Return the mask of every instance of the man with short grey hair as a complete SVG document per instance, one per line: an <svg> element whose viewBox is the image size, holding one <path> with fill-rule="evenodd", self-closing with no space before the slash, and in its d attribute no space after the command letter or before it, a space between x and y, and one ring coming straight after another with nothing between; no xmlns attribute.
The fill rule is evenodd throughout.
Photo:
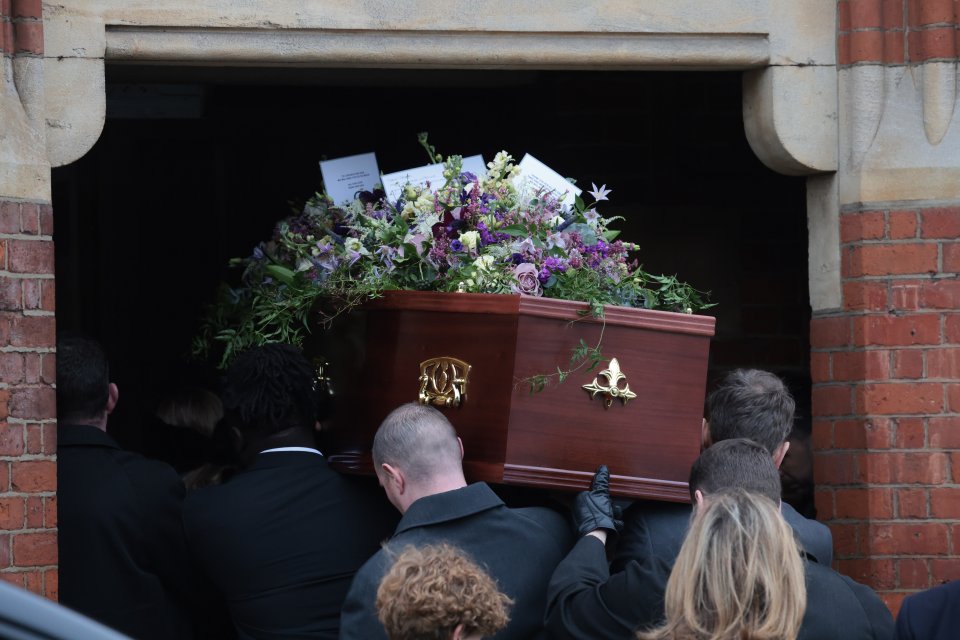
<svg viewBox="0 0 960 640"><path fill-rule="evenodd" d="M691 505L651 501L637 501L624 513L624 527L610 571L579 582L573 581L552 592L548 620L551 636L559 640L632 637L637 629L655 626L663 620L666 584L687 530L691 512ZM707 419L703 421L702 444L704 451L716 443L735 438L748 438L758 442L778 468L789 448L787 438L793 423L795 406L794 400L781 379L767 371L738 369L728 373L707 399ZM782 514L792 528L807 557L829 568L832 561L832 539L829 529L821 523L803 517L787 504L782 503ZM629 606L620 607L608 595L618 593L629 593Z"/></svg>
<svg viewBox="0 0 960 640"><path fill-rule="evenodd" d="M403 405L387 416L374 438L373 458L378 478L389 500L403 515L391 541L359 570L352 584L342 611L340 638L370 640L387 638L375 610L376 591L394 558L404 547L445 542L461 549L496 580L500 589L514 601L509 624L497 637L501 639L541 637L547 585L553 570L570 547L569 528L564 516L545 508L509 509L485 483L466 484L462 467L463 445L447 418L435 408L412 403Z"/></svg>

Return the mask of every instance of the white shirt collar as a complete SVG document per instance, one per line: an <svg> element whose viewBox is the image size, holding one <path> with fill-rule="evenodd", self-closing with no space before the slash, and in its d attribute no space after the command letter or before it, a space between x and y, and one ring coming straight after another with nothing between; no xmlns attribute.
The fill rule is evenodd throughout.
<svg viewBox="0 0 960 640"><path fill-rule="evenodd" d="M323 456L321 452L314 448L293 446L291 447L280 447L267 449L260 452L261 453L290 452L306 452Z"/></svg>

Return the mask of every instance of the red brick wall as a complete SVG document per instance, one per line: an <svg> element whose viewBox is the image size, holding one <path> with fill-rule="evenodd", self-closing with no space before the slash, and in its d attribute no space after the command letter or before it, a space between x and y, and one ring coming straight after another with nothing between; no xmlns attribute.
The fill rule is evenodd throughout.
<svg viewBox="0 0 960 640"><path fill-rule="evenodd" d="M815 314L811 324L811 357L818 516L832 527L839 570L876 588L895 612L905 594L960 577L960 282L960 203L949 206L871 208L853 207L840 212L843 308L840 312Z"/></svg>
<svg viewBox="0 0 960 640"><path fill-rule="evenodd" d="M54 275L51 207L47 204L0 200L0 578L57 599L56 470L55 463L56 439L54 375L55 365Z"/></svg>
<svg viewBox="0 0 960 640"><path fill-rule="evenodd" d="M960 0L838 0L838 63L843 66L857 64L880 64L895 65L942 60L956 60L960 49L960 32L957 28L957 20L960 15Z"/></svg>
<svg viewBox="0 0 960 640"><path fill-rule="evenodd" d="M56 600L58 591L57 549L56 472L55 376L54 261L51 206L45 202L25 202L0 195L0 578ZM5 57L43 55L41 0L0 0L0 49Z"/></svg>

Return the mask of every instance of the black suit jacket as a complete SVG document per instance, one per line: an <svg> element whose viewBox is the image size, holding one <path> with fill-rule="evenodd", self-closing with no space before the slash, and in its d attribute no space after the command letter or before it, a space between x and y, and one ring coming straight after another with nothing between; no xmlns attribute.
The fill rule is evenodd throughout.
<svg viewBox="0 0 960 640"><path fill-rule="evenodd" d="M909 596L903 602L896 621L896 640L955 640L960 634L960 581L955 581Z"/></svg>
<svg viewBox="0 0 960 640"><path fill-rule="evenodd" d="M548 632L551 639L575 638L580 639L633 640L637 629L655 626L657 622L639 622L637 598L656 569L649 564L633 562L619 574L610 579L604 545L591 535L579 540L572 551L559 565L550 583L547 617ZM893 621L889 611L873 591L808 558L804 562L808 601L798 640L890 640L893 632ZM659 616L663 615L661 602Z"/></svg>
<svg viewBox="0 0 960 640"><path fill-rule="evenodd" d="M202 489L188 495L183 514L189 545L198 563L224 596L240 638L337 638L340 608L355 572L379 547L397 521L396 513L369 478L347 478L330 469L322 456L311 452L276 452L259 454L250 467L223 485Z"/></svg>
<svg viewBox="0 0 960 640"><path fill-rule="evenodd" d="M566 558L558 569L549 592L547 623L553 638L593 638L595 628L608 629L611 637L629 637L637 629L657 625L664 617L664 595L667 581L686 534L692 510L689 504L642 501L632 505L625 515L625 527L617 548L611 576L605 566L602 574L591 573L582 575L582 583L572 577L580 575L581 568L571 573L563 569L569 563L584 567L577 558ZM832 539L829 529L823 524L800 516L792 507L783 502L782 512L785 519L792 527L802 548L813 558L826 564L832 561Z"/></svg>
<svg viewBox="0 0 960 640"><path fill-rule="evenodd" d="M60 425L58 429L58 501L60 602L135 638L191 638L190 620L185 604L194 597L195 582L181 524L181 514L184 486L172 467L122 450L110 436L95 427L83 425Z"/></svg>
<svg viewBox="0 0 960 640"><path fill-rule="evenodd" d="M804 561L807 592L807 607L799 635L797 640L891 640L894 635L894 622L889 610L872 589L840 574L827 566L808 560Z"/></svg>
<svg viewBox="0 0 960 640"><path fill-rule="evenodd" d="M461 549L474 561L483 566L497 582L500 589L515 601L508 626L494 637L499 640L537 638L542 634L547 582L554 569L569 547L571 535L569 525L563 516L546 508L536 507L509 510L485 483L477 483L467 487L422 498L413 503L402 518L386 550L381 550L360 569L344 604L340 639L346 640L379 640L387 637L377 618L375 600L380 581L392 563L392 553L398 553L405 547L446 542Z"/></svg>

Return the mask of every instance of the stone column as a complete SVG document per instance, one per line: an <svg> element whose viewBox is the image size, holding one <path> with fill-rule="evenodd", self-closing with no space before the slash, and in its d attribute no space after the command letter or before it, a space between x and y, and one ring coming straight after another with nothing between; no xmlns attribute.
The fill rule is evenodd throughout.
<svg viewBox="0 0 960 640"><path fill-rule="evenodd" d="M840 305L815 298L811 331L814 428L818 514L832 527L839 570L875 587L894 612L906 594L960 577L960 279L960 112L957 102L960 3L955 0L840 0L838 50L840 93L840 169L830 188L838 207Z"/></svg>
<svg viewBox="0 0 960 640"><path fill-rule="evenodd" d="M50 170L46 155L43 80L43 29L40 0L0 0L0 47L2 51L2 74L0 78L0 578L56 600L58 590L56 512L56 439L54 379L55 371L54 269L50 196Z"/></svg>

